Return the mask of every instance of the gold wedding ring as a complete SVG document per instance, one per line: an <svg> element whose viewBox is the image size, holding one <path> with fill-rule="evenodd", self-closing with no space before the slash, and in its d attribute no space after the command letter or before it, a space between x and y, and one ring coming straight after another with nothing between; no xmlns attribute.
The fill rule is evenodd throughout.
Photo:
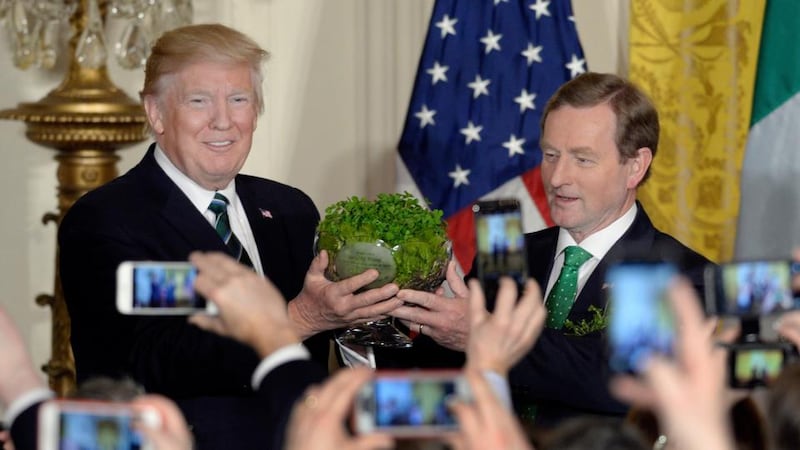
<svg viewBox="0 0 800 450"><path fill-rule="evenodd" d="M424 325L420 323L418 329L418 334L422 335L423 329L423 327Z"/></svg>

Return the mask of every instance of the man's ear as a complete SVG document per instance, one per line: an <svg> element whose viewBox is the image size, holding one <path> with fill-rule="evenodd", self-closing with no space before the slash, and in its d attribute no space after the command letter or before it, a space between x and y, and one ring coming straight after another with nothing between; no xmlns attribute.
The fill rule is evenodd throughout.
<svg viewBox="0 0 800 450"><path fill-rule="evenodd" d="M144 98L143 104L150 127L155 134L163 134L164 130L164 127L162 119L162 112L157 99L153 95L149 95Z"/></svg>
<svg viewBox="0 0 800 450"><path fill-rule="evenodd" d="M641 147L636 152L636 156L628 159L629 168L630 168L628 176L627 188L631 189L635 188L640 184L652 162L653 156L651 149L647 147Z"/></svg>

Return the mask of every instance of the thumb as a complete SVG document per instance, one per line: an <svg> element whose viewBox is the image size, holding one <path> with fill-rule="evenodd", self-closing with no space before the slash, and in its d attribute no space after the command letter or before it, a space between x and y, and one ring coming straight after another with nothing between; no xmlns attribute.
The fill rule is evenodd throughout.
<svg viewBox="0 0 800 450"><path fill-rule="evenodd" d="M309 273L319 274L323 274L328 265L328 254L326 250L322 250L319 254L314 257L311 264L309 269Z"/></svg>

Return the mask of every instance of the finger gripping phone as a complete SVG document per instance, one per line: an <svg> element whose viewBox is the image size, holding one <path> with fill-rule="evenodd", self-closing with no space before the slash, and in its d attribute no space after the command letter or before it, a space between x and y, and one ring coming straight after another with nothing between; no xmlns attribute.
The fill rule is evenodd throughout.
<svg viewBox="0 0 800 450"><path fill-rule="evenodd" d="M755 318L766 315L782 313L794 309L800 309L800 298L795 297L791 285L792 277L800 272L800 264L787 260L754 260L752 261L740 261L707 266L705 271L706 301L706 310L710 315Z"/></svg>
<svg viewBox="0 0 800 450"><path fill-rule="evenodd" d="M673 278L678 274L677 267L669 263L627 262L612 266L607 270L606 281L609 287L609 329L608 333L610 353L609 361L612 369L624 373L637 373L641 371L646 360L654 354L672 356L676 331L674 314L668 298L668 287Z"/></svg>
<svg viewBox="0 0 800 450"><path fill-rule="evenodd" d="M149 450L153 449L133 426L135 422L141 422L143 426L158 427L161 419L155 410L135 411L126 403L77 400L51 400L42 404L39 410L38 425L39 450L82 449Z"/></svg>
<svg viewBox="0 0 800 450"><path fill-rule="evenodd" d="M527 254L525 246L525 238L522 226L522 217L519 200L507 198L495 200L481 201L472 206L475 220L476 246L476 272L487 299L492 300L496 297L499 278L503 276L509 276L517 283L519 296L523 287L528 275L527 264Z"/></svg>
<svg viewBox="0 0 800 450"><path fill-rule="evenodd" d="M409 371L377 371L373 380L365 384L359 392L354 403L353 420L353 429L360 434L376 432L386 433L399 438L435 437L445 432L452 432L458 430L458 424L448 408L448 402L453 397L466 400L471 398L467 382L460 371L449 371L411 370Z"/></svg>
<svg viewBox="0 0 800 450"><path fill-rule="evenodd" d="M728 349L728 385L733 388L753 388L763 386L769 386L773 383L785 366L795 360L795 351L790 344L781 342L769 343L759 342L755 343L742 343L726 345Z"/></svg>
<svg viewBox="0 0 800 450"><path fill-rule="evenodd" d="M118 311L124 314L149 315L183 315L201 312L213 314L217 312L214 304L195 292L194 283L197 276L197 269L188 262L136 261L125 261L118 266L116 277L116 302Z"/></svg>

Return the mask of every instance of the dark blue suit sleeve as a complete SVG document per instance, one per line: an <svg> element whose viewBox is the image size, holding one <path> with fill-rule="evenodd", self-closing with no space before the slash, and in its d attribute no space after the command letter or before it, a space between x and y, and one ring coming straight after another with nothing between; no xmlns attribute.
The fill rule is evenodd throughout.
<svg viewBox="0 0 800 450"><path fill-rule="evenodd" d="M294 360L281 365L275 368L267 374L260 384L258 393L266 405L269 417L269 426L274 440L268 448L280 449L284 448L285 432L295 403L303 394L309 386L322 382L326 376L326 371L316 362L309 360Z"/></svg>
<svg viewBox="0 0 800 450"><path fill-rule="evenodd" d="M36 450L38 441L38 413L41 402L31 406L18 415L10 427L10 431L11 439L16 450Z"/></svg>

